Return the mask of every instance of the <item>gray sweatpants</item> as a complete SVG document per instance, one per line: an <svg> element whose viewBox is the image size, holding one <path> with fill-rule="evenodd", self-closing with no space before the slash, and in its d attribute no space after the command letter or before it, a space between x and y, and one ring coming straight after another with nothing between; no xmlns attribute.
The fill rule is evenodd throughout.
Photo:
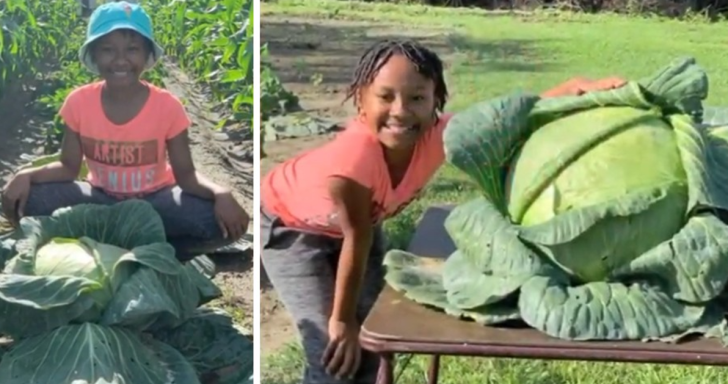
<svg viewBox="0 0 728 384"><path fill-rule="evenodd" d="M177 258L181 261L186 261L197 256L209 253L232 242L223 237L214 213L214 201L206 200L183 192L180 188L175 186L165 188L141 198L153 206L162 219L169 242L175 249ZM107 194L101 189L93 187L88 182L74 182L33 184L23 213L27 216L49 215L57 209L85 203L98 204L113 204L120 201Z"/></svg>
<svg viewBox="0 0 728 384"><path fill-rule="evenodd" d="M302 384L375 384L378 368L378 360L375 355L366 351L362 351L361 365L353 380L339 380L327 374L320 361L328 342L328 321L332 308L335 286L335 278L342 241L334 238L304 232L285 227L279 218L261 208L261 261L267 275L284 305L296 323L305 353L306 365ZM367 268L357 308L357 318L360 324L364 321L384 285L384 270L382 263L386 248L384 236L381 228L377 228L373 245L368 258Z"/></svg>

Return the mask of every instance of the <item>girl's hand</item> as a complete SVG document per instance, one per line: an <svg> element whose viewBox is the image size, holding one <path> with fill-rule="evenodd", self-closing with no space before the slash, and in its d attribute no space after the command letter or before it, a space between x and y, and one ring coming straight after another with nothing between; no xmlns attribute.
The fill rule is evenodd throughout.
<svg viewBox="0 0 728 384"><path fill-rule="evenodd" d="M345 379L352 378L357 371L361 361L361 350L359 342L359 325L340 321L331 320L329 323L329 342L322 356L321 362L326 368L327 373L335 377L340 380Z"/></svg>
<svg viewBox="0 0 728 384"><path fill-rule="evenodd" d="M28 173L19 172L12 178L8 182L3 188L2 197L2 208L3 214L13 225L17 225L24 214L23 211L29 195L31 186L31 177Z"/></svg>
<svg viewBox="0 0 728 384"><path fill-rule="evenodd" d="M549 97L576 96L589 92L613 89L618 88L626 84L626 81L618 77L612 77L596 80L592 80L580 77L577 77L569 80L548 91L544 92L541 97L545 98Z"/></svg>
<svg viewBox="0 0 728 384"><path fill-rule="evenodd" d="M218 223L225 239L237 240L245 234L250 220L248 215L229 191L221 194L216 195L215 200L214 208Z"/></svg>

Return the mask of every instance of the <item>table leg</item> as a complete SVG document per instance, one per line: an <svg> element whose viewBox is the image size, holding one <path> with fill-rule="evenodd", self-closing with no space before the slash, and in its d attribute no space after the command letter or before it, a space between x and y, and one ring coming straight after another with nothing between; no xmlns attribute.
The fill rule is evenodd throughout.
<svg viewBox="0 0 728 384"><path fill-rule="evenodd" d="M440 355L434 354L436 355L432 355L428 373L428 384L437 384L439 377L440 359Z"/></svg>
<svg viewBox="0 0 728 384"><path fill-rule="evenodd" d="M377 378L377 384L393 384L394 379L393 375L394 371L394 358L393 354L389 353L380 353L380 359L379 368Z"/></svg>

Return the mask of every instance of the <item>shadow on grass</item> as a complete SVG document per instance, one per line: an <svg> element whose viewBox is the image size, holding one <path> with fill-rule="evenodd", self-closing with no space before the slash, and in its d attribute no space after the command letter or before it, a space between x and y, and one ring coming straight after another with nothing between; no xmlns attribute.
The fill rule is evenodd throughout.
<svg viewBox="0 0 728 384"><path fill-rule="evenodd" d="M455 68L452 75L457 76L471 74L481 74L491 72L541 72L548 71L557 66L559 63L544 60L538 46L547 43L545 39L534 40L512 39L485 40L457 34L448 36L448 43L454 51L452 67Z"/></svg>
<svg viewBox="0 0 728 384"><path fill-rule="evenodd" d="M360 22L348 24L329 25L325 22L315 24L297 20L284 22L276 20L262 23L262 40L268 44L272 66L283 83L293 83L310 82L311 75L320 75L320 84L346 84L350 81L359 58L365 50L375 42L385 39L411 38L423 44L440 55L446 64L455 64L459 71L502 71L533 72L546 70L557 63L546 63L539 59L537 44L542 44L541 40L483 40L470 36L445 32L435 33L426 29L416 30L389 23ZM454 63L449 61L454 57Z"/></svg>

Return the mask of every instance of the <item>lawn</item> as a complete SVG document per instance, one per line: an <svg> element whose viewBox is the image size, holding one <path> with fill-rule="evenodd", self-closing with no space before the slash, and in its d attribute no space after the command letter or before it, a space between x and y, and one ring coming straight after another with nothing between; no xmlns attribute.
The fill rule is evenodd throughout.
<svg viewBox="0 0 728 384"><path fill-rule="evenodd" d="M710 80L710 95L706 103L713 105L728 104L728 63L724 63L728 25L705 23L699 20L683 22L654 18L623 17L612 15L573 15L552 13L512 16L497 16L480 11L443 9L404 5L327 1L283 1L262 3L262 43L266 42L266 17L307 19L312 25L317 20L349 20L369 23L371 35L377 34L377 23L393 23L427 32L446 34L446 44L432 47L443 52L447 67L447 81L452 97L446 109L455 112L481 100L517 90L540 91L576 75L594 77L617 75L629 79L637 79L650 74L680 56L692 56L707 70ZM675 366L464 358L444 358L440 383L568 384L587 383L707 383L728 381L728 371L716 368ZM426 207L435 203L464 201L477 193L471 183L453 167L445 166L431 183L422 197L401 214L385 223L393 247L405 247L418 218ZM303 364L299 347L293 342L264 359L261 372L264 384L292 384L298 381ZM423 383L428 359L416 356L409 364L397 382L403 384Z"/></svg>

